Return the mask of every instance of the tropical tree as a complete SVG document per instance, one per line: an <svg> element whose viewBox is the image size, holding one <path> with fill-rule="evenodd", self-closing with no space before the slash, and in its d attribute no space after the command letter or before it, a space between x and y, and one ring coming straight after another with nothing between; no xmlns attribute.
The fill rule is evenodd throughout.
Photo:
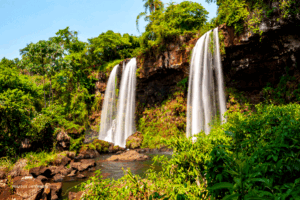
<svg viewBox="0 0 300 200"><path fill-rule="evenodd" d="M43 84L45 108L46 106L45 81L46 75L49 79L50 83L50 92L52 99L52 104L53 102L52 79L51 79L55 72L61 69L69 66L69 63L64 60L63 57L64 50L61 46L54 42L50 40L48 41L42 40L34 44L33 43L28 44L25 48L21 49L20 52L22 56L22 60L19 65L25 66L29 71L43 76ZM50 100L49 103L50 105Z"/></svg>
<svg viewBox="0 0 300 200"><path fill-rule="evenodd" d="M164 9L164 5L162 1L158 0L142 0L145 2L143 6L144 6L145 10L145 12L141 12L137 17L136 22L137 30L139 31L138 25L139 21L139 19L143 16L145 16L145 21L148 21L149 20L149 16L147 16L148 11L148 9L150 14L154 12L155 11L159 10L163 10Z"/></svg>

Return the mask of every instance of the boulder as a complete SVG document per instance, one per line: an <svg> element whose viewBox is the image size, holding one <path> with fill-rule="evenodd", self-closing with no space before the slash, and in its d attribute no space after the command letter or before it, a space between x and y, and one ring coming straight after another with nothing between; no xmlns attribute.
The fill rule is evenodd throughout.
<svg viewBox="0 0 300 200"><path fill-rule="evenodd" d="M120 146L115 146L112 144L110 144L108 151L111 153L115 153L119 151L125 151L125 148L119 147Z"/></svg>
<svg viewBox="0 0 300 200"><path fill-rule="evenodd" d="M70 165L71 168L75 170L78 170L79 166L81 163L82 162L71 162Z"/></svg>
<svg viewBox="0 0 300 200"><path fill-rule="evenodd" d="M72 169L73 168L65 168L61 170L60 173L61 174L65 176L71 173Z"/></svg>
<svg viewBox="0 0 300 200"><path fill-rule="evenodd" d="M50 183L46 183L44 187L44 191L42 195L42 198L40 199L45 200L50 199L51 195L50 196L51 190L50 186L51 184Z"/></svg>
<svg viewBox="0 0 300 200"><path fill-rule="evenodd" d="M70 174L69 174L66 176L72 177L76 175L76 170L72 170Z"/></svg>
<svg viewBox="0 0 300 200"><path fill-rule="evenodd" d="M52 163L57 166L63 165L61 166L65 166L70 163L71 159L69 157L65 156L58 156L58 158Z"/></svg>
<svg viewBox="0 0 300 200"><path fill-rule="evenodd" d="M134 150L131 150L127 151L119 155L114 155L107 159L105 160L110 161L129 161L144 160L149 159L149 156L141 154L140 154Z"/></svg>
<svg viewBox="0 0 300 200"><path fill-rule="evenodd" d="M82 174L78 174L77 177L78 178L83 179L81 178L86 178L86 176Z"/></svg>
<svg viewBox="0 0 300 200"><path fill-rule="evenodd" d="M68 200L79 200L83 194L85 192L81 191L79 192L69 192L68 198L70 199Z"/></svg>
<svg viewBox="0 0 300 200"><path fill-rule="evenodd" d="M76 155L76 153L74 152L68 151L67 153L67 157L71 158L69 159L74 159Z"/></svg>
<svg viewBox="0 0 300 200"><path fill-rule="evenodd" d="M6 171L3 169L1 169L0 172L0 179L5 179L6 177Z"/></svg>
<svg viewBox="0 0 300 200"><path fill-rule="evenodd" d="M95 161L90 159L83 159L79 162L71 162L70 167L71 165L71 168L79 171L83 171L87 169L96 165Z"/></svg>
<svg viewBox="0 0 300 200"><path fill-rule="evenodd" d="M7 186L3 188L0 187L0 199L3 200L9 199L9 198L11 195L11 189ZM16 199L20 199L20 198L18 195Z"/></svg>
<svg viewBox="0 0 300 200"><path fill-rule="evenodd" d="M138 131L136 132L132 135L127 138L126 141L126 148L133 149L140 148L141 145L143 141L143 135L139 132Z"/></svg>
<svg viewBox="0 0 300 200"><path fill-rule="evenodd" d="M7 184L7 179L1 179L0 182L0 188L5 188L7 186L6 182Z"/></svg>
<svg viewBox="0 0 300 200"><path fill-rule="evenodd" d="M51 200L55 200L59 199L60 195L61 197L62 187L62 183L52 183L50 184L51 194Z"/></svg>
<svg viewBox="0 0 300 200"><path fill-rule="evenodd" d="M14 194L22 198L27 199L33 199L31 200L39 199L42 195L42 193L44 186L42 182L40 180L32 178L17 177L13 179L13 187L15 191Z"/></svg>
<svg viewBox="0 0 300 200"><path fill-rule="evenodd" d="M56 139L57 141L57 148L60 150L65 150L69 149L70 143L70 139L71 139L69 135L64 131L60 131L57 135Z"/></svg>
<svg viewBox="0 0 300 200"><path fill-rule="evenodd" d="M80 165L78 167L78 171L83 171L87 169L96 165L95 161L93 160L87 159L83 159L82 161L81 159Z"/></svg>
<svg viewBox="0 0 300 200"><path fill-rule="evenodd" d="M56 174L53 178L53 181L56 182L62 182L64 177L64 176L60 174Z"/></svg>
<svg viewBox="0 0 300 200"><path fill-rule="evenodd" d="M29 170L29 173L34 177L36 177L40 175L47 176L45 177L50 178L52 173L51 168L48 168L44 166L39 166L41 167L36 167Z"/></svg>
<svg viewBox="0 0 300 200"><path fill-rule="evenodd" d="M48 178L42 175L39 175L36 179L40 180L41 181L47 181L48 179Z"/></svg>
<svg viewBox="0 0 300 200"><path fill-rule="evenodd" d="M89 149L86 150L82 149L81 149L78 156L80 156L87 159L92 158L94 158L100 156L100 155L97 150Z"/></svg>
<svg viewBox="0 0 300 200"><path fill-rule="evenodd" d="M55 176L57 174L61 174L61 172L65 169L64 166L60 165L62 166L54 166L50 168L49 166L50 170L51 168L52 174L50 175Z"/></svg>

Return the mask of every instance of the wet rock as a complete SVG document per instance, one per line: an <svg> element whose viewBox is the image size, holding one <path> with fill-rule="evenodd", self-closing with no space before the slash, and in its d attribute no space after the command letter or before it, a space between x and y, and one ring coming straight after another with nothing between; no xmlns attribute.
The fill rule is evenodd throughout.
<svg viewBox="0 0 300 200"><path fill-rule="evenodd" d="M78 178L83 179L81 178L86 178L86 176L82 174L78 174L77 177Z"/></svg>
<svg viewBox="0 0 300 200"><path fill-rule="evenodd" d="M78 170L72 170L70 174L69 174L66 176L72 177L76 175L76 171Z"/></svg>
<svg viewBox="0 0 300 200"><path fill-rule="evenodd" d="M64 176L60 174L56 174L53 178L53 181L56 182L62 182L64 177Z"/></svg>
<svg viewBox="0 0 300 200"><path fill-rule="evenodd" d="M56 139L57 141L57 148L60 150L65 150L69 149L70 143L70 136L64 131L60 131L57 135Z"/></svg>
<svg viewBox="0 0 300 200"><path fill-rule="evenodd" d="M50 177L51 173L51 170L44 166L39 166L41 167L35 167L30 169L29 172L32 176L36 178L37 177L40 175L43 175L47 177Z"/></svg>
<svg viewBox="0 0 300 200"><path fill-rule="evenodd" d="M82 162L72 162L71 161L70 166L72 169L78 170L79 166L81 163Z"/></svg>
<svg viewBox="0 0 300 200"><path fill-rule="evenodd" d="M79 200L83 194L85 192L81 191L79 192L69 192L68 198L70 199L68 200Z"/></svg>
<svg viewBox="0 0 300 200"><path fill-rule="evenodd" d="M80 165L78 167L78 171L83 171L89 168L90 167L92 167L96 165L95 161L94 160L84 159L82 161L81 159Z"/></svg>
<svg viewBox="0 0 300 200"><path fill-rule="evenodd" d="M7 186L6 182L7 184L7 179L1 179L0 182L0 188L5 188Z"/></svg>
<svg viewBox="0 0 300 200"><path fill-rule="evenodd" d="M126 141L126 148L133 149L139 148L141 145L143 141L143 135L139 132L137 132L127 138Z"/></svg>
<svg viewBox="0 0 300 200"><path fill-rule="evenodd" d="M92 167L87 170L89 171L95 171L97 169L94 167Z"/></svg>
<svg viewBox="0 0 300 200"><path fill-rule="evenodd" d="M10 198L9 197L11 196L11 189L7 186L3 188L0 187L0 199L3 200L1 199L5 200ZM21 198L17 196L19 199Z"/></svg>
<svg viewBox="0 0 300 200"><path fill-rule="evenodd" d="M52 171L48 168L44 166L39 166L41 167L36 167L29 170L29 173L34 177L36 177L40 175L47 176L45 177L50 178L52 173Z"/></svg>
<svg viewBox="0 0 300 200"><path fill-rule="evenodd" d="M40 180L41 181L47 181L48 179L48 178L42 175L39 175L36 179Z"/></svg>
<svg viewBox="0 0 300 200"><path fill-rule="evenodd" d="M52 166L47 168L51 169L52 172L51 175L54 176L57 174L60 174L62 170L66 169L63 167L65 166L60 165L62 166Z"/></svg>
<svg viewBox="0 0 300 200"><path fill-rule="evenodd" d="M72 169L73 168L64 168L64 169L60 171L60 175L61 174L65 176L71 173Z"/></svg>
<svg viewBox="0 0 300 200"><path fill-rule="evenodd" d="M87 159L83 159L79 162L71 162L70 167L71 165L71 168L79 171L83 171L87 169L96 165L96 164L94 160Z"/></svg>
<svg viewBox="0 0 300 200"><path fill-rule="evenodd" d="M74 159L76 155L76 153L74 152L69 151L68 150L67 155L70 159Z"/></svg>
<svg viewBox="0 0 300 200"><path fill-rule="evenodd" d="M61 197L62 187L62 183L52 183L50 184L51 194L51 200L55 200L59 199L60 195Z"/></svg>
<svg viewBox="0 0 300 200"><path fill-rule="evenodd" d="M122 152L126 150L127 149L117 146L115 146L111 143L108 150L110 153L115 153L121 151L122 151Z"/></svg>
<svg viewBox="0 0 300 200"><path fill-rule="evenodd" d="M110 161L127 161L144 160L149 159L149 156L141 154L140 154L134 150L131 150L127 151L119 155L114 155L107 159L105 160Z"/></svg>
<svg viewBox="0 0 300 200"><path fill-rule="evenodd" d="M13 186L15 190L14 194L22 198L27 199L38 199L41 197L44 186L42 182L40 180L32 178L17 177L13 179Z"/></svg>
<svg viewBox="0 0 300 200"><path fill-rule="evenodd" d="M74 161L77 162L84 158L84 155L82 154L80 154L74 158Z"/></svg>
<svg viewBox="0 0 300 200"><path fill-rule="evenodd" d="M51 184L50 183L46 183L44 187L44 190L42 196L42 200L45 200L50 199L51 195L50 196L51 190L50 186Z"/></svg>
<svg viewBox="0 0 300 200"><path fill-rule="evenodd" d="M6 171L3 169L1 169L0 172L0 179L5 179L6 177Z"/></svg>
<svg viewBox="0 0 300 200"><path fill-rule="evenodd" d="M56 159L53 163L54 165L58 166L63 165L61 166L65 166L70 163L71 159L69 157L65 156L58 156L60 157Z"/></svg>
<svg viewBox="0 0 300 200"><path fill-rule="evenodd" d="M79 155L77 155L87 159L92 158L94 158L100 156L100 155L97 150L89 149L85 150L80 150Z"/></svg>

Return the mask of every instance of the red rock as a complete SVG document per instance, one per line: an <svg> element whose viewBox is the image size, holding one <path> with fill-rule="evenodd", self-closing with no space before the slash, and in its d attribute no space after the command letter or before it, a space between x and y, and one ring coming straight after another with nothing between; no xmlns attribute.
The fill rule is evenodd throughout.
<svg viewBox="0 0 300 200"><path fill-rule="evenodd" d="M34 199L32 200L39 199L40 196L41 197L44 186L42 182L40 180L31 178L32 179L29 179L21 177L17 177L13 179L13 186L15 190L14 194L25 199Z"/></svg>
<svg viewBox="0 0 300 200"><path fill-rule="evenodd" d="M134 150L130 150L128 151L127 151L119 155L114 155L107 159L105 160L110 161L127 161L144 160L148 159L150 158L146 155L140 154L138 153Z"/></svg>
<svg viewBox="0 0 300 200"><path fill-rule="evenodd" d="M70 199L68 200L80 200L81 197L83 193L83 191L79 191L81 192L69 192L68 198Z"/></svg>

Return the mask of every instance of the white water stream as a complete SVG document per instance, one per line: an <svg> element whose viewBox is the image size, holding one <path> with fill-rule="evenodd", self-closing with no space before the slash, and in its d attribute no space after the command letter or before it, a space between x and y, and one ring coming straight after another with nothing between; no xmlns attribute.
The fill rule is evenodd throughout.
<svg viewBox="0 0 300 200"><path fill-rule="evenodd" d="M113 134L115 130L115 122L117 107L116 105L117 101L116 91L117 79L117 72L119 68L119 65L116 65L111 72L109 79L107 83L104 100L102 108L101 117L100 129L98 139L103 140L114 143L115 139L114 134Z"/></svg>
<svg viewBox="0 0 300 200"><path fill-rule="evenodd" d="M116 78L116 73L118 66L115 66L109 78L105 94L105 99L103 105L101 120L101 124L100 128L99 139L114 143L115 146L119 146L125 148L126 144L126 139L136 131L135 126L135 101L136 79L136 58L132 58L127 64L123 63L123 70L120 87L119 94L118 102L118 106L116 108L116 93L115 95L116 87Z"/></svg>
<svg viewBox="0 0 300 200"><path fill-rule="evenodd" d="M202 36L197 42L193 50L190 66L187 107L187 121L186 136L189 137L199 133L199 132L203 131L208 135L210 131L210 124L215 116L220 115L221 122L225 122L224 114L226 110L226 106L225 97L223 76L220 53L219 46L218 28L213 29L213 56L209 47L211 39L210 35L211 31L209 31Z"/></svg>

